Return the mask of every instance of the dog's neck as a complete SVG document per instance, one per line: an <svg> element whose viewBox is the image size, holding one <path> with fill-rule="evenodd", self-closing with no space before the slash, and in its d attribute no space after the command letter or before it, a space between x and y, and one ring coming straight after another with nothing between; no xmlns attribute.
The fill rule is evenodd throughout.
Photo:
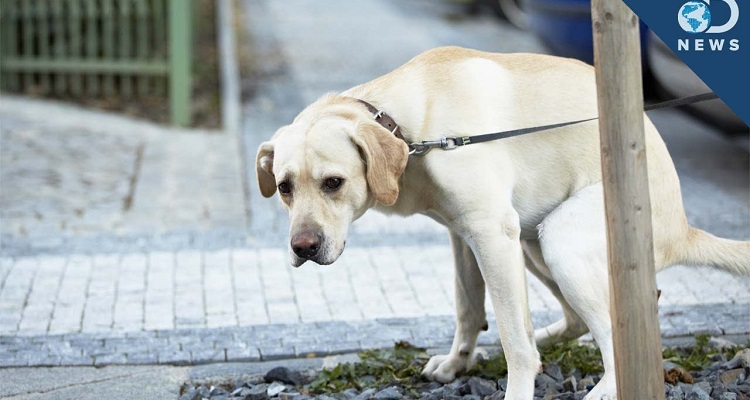
<svg viewBox="0 0 750 400"><path fill-rule="evenodd" d="M406 140L402 134L399 126L393 118L384 111L379 109L368 102L361 99L356 100L364 105L373 116L377 122L397 138L409 144Z"/></svg>
<svg viewBox="0 0 750 400"><path fill-rule="evenodd" d="M424 100L411 99L413 96L407 88L392 87L373 81L350 89L340 94L342 95L364 101L370 104L378 110L384 112L393 119L398 126L402 139L409 143L422 140L425 116L425 111L417 108L414 104L423 104Z"/></svg>
<svg viewBox="0 0 750 400"><path fill-rule="evenodd" d="M408 143L422 141L430 128L425 123L428 106L422 107L414 106L424 104L424 100L415 98L414 89L394 86L375 80L345 91L340 95L366 101L379 110L386 112L399 126L403 139ZM429 193L432 182L429 174L425 173L423 160L410 158L406 168L399 180L400 195L395 204L391 206L374 205L375 209L386 214L395 214L404 216L416 214L422 214L429 215L430 202L425 202L423 196L417 193Z"/></svg>

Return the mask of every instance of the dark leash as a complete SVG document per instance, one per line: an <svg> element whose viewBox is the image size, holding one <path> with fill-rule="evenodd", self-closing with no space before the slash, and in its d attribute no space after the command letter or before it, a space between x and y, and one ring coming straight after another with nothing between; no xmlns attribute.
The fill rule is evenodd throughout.
<svg viewBox="0 0 750 400"><path fill-rule="evenodd" d="M471 136L451 136L443 137L437 140L408 143L410 155L423 156L435 147L444 150L452 150L458 147L509 138L542 131L549 130L596 120L598 117L553 124ZM650 111L660 109L678 107L719 98L714 92L702 94L675 99L645 106L643 111ZM362 100L358 100L368 107L378 122L400 139L406 141L400 133L400 129L393 119L381 110Z"/></svg>

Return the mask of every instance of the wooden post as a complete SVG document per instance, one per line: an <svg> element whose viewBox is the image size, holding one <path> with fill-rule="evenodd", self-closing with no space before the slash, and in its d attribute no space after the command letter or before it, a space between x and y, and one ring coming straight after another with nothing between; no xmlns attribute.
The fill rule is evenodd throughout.
<svg viewBox="0 0 750 400"><path fill-rule="evenodd" d="M619 400L664 399L663 372L657 304L650 202L644 129L643 102L638 17L620 0L593 0L592 9L602 166L607 229L612 322Z"/></svg>

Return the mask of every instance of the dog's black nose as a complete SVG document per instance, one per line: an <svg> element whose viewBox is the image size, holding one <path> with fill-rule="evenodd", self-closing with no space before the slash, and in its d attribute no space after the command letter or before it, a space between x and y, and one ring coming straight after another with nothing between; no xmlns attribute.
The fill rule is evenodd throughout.
<svg viewBox="0 0 750 400"><path fill-rule="evenodd" d="M311 231L303 231L294 235L291 240L291 246L294 253L299 257L305 259L309 259L315 256L319 252L321 241L321 235Z"/></svg>

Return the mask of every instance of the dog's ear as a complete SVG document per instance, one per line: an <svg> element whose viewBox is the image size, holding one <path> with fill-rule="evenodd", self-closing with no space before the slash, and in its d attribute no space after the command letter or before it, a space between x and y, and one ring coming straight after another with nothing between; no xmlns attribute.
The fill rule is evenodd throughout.
<svg viewBox="0 0 750 400"><path fill-rule="evenodd" d="M375 199L382 204L388 206L393 205L397 200L399 193L398 181L406 166L408 158L408 147L404 141L397 138L382 126L372 121L359 121L352 137L353 142L358 146L366 164L366 177L368 185Z"/></svg>
<svg viewBox="0 0 750 400"><path fill-rule="evenodd" d="M276 183L272 168L274 153L274 145L273 141L268 141L261 144L258 150L256 158L256 171L259 187L262 195L267 198L273 196L276 191Z"/></svg>

